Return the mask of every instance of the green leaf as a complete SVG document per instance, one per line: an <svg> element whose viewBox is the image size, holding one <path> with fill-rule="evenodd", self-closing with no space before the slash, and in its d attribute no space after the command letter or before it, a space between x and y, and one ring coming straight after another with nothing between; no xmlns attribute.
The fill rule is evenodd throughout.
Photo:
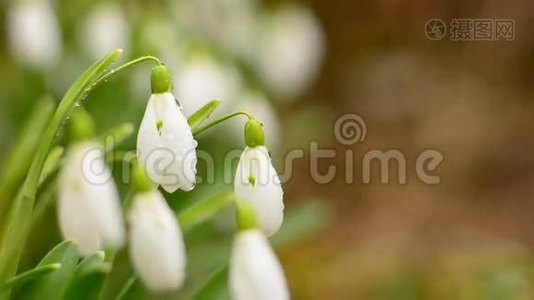
<svg viewBox="0 0 534 300"><path fill-rule="evenodd" d="M128 122L129 123L124 123L117 126L107 131L99 137L99 138L106 147L107 153L108 153L117 146L129 137L134 133L135 128L133 124Z"/></svg>
<svg viewBox="0 0 534 300"><path fill-rule="evenodd" d="M178 218L181 226L184 231L188 230L197 224L207 220L214 216L218 212L234 203L234 197L233 193L223 193L196 203L191 206L179 214Z"/></svg>
<svg viewBox="0 0 534 300"><path fill-rule="evenodd" d="M115 298L115 300L120 300L124 299L128 292L130 291L136 280L136 276L134 275L132 275L126 282L121 289Z"/></svg>
<svg viewBox="0 0 534 300"><path fill-rule="evenodd" d="M210 116L216 109L220 104L220 100L212 100L203 106L189 117L188 122L191 128L194 128L204 121L206 119L210 117Z"/></svg>
<svg viewBox="0 0 534 300"><path fill-rule="evenodd" d="M67 290L69 285L75 277L77 264L79 257L76 245L71 241L64 241L51 250L39 264L38 267L56 263L60 263L61 267L57 271L47 274L39 278L24 286L16 298L19 299L61 299Z"/></svg>
<svg viewBox="0 0 534 300"><path fill-rule="evenodd" d="M39 181L39 185L41 185L48 177L49 176L58 169L61 163L61 158L64 152L64 148L61 146L55 146L49 153L46 159L41 176Z"/></svg>
<svg viewBox="0 0 534 300"><path fill-rule="evenodd" d="M4 166L1 167L2 173L0 176L0 220L4 219L5 212L7 211L14 192L24 179L32 162L27 158L33 155L43 132L51 118L54 111L55 105L54 101L50 98L46 97L36 103L36 106L18 139L6 158Z"/></svg>
<svg viewBox="0 0 534 300"><path fill-rule="evenodd" d="M79 264L75 278L73 282L70 286L64 299L72 300L87 299L98 299L101 293L105 280L111 269L111 265L105 262L105 253L100 251L88 257Z"/></svg>
<svg viewBox="0 0 534 300"><path fill-rule="evenodd" d="M229 295L227 286L228 276L228 272L229 268L227 263L225 265L213 273L210 277L199 289L192 297L193 300L225 300L229 299Z"/></svg>
<svg viewBox="0 0 534 300"><path fill-rule="evenodd" d="M0 289L1 290L18 286L18 285L32 281L57 270L62 266L58 263L52 263L54 264L43 265L27 271L16 276L8 280Z"/></svg>
<svg viewBox="0 0 534 300"><path fill-rule="evenodd" d="M285 216L283 224L279 232L271 238L272 244L277 248L293 245L312 235L328 226L333 218L331 208L329 205L322 201L312 201L300 205L288 211Z"/></svg>
<svg viewBox="0 0 534 300"><path fill-rule="evenodd" d="M92 65L81 75L69 89L60 103L54 115L42 135L24 184L21 190L18 194L10 213L7 229L3 238L2 247L0 255L0 282L3 282L15 274L21 254L27 238L31 224L32 211L39 181L48 152L58 132L67 119L74 108L87 94L91 89L97 80L118 57L123 50L116 50ZM9 299L10 290L0 294L0 299Z"/></svg>

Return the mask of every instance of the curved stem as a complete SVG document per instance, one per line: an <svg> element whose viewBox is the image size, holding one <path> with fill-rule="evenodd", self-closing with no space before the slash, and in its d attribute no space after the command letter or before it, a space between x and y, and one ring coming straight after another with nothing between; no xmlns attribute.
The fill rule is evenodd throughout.
<svg viewBox="0 0 534 300"><path fill-rule="evenodd" d="M202 126L195 127L192 131L193 135L196 135L216 125L229 119L239 115L243 115L249 118L250 119L254 119L254 117L249 113L245 111L237 111L223 116L209 123Z"/></svg>
<svg viewBox="0 0 534 300"><path fill-rule="evenodd" d="M125 63L113 69L107 73L98 78L94 83L89 89L90 90L94 89L96 87L100 84L106 81L111 77L124 70L141 63L147 61L153 61L158 65L162 65L162 62L156 57L152 56L148 55L150 56L143 56Z"/></svg>

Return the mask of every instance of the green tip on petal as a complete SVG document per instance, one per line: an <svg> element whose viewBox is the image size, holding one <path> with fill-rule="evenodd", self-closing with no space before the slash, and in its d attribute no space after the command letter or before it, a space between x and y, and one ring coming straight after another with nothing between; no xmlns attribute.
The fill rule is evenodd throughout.
<svg viewBox="0 0 534 300"><path fill-rule="evenodd" d="M263 129L263 126L258 120L254 119L250 119L246 122L244 133L246 146L253 147L261 146L265 145L265 137Z"/></svg>
<svg viewBox="0 0 534 300"><path fill-rule="evenodd" d="M70 129L70 136L73 141L82 141L90 139L94 137L95 131L95 127L94 122L92 118L83 108L79 107L73 112L71 116Z"/></svg>
<svg viewBox="0 0 534 300"><path fill-rule="evenodd" d="M152 182L146 173L145 169L140 164L138 160L137 159L133 161L132 179L133 187L136 193L144 193L150 191L154 188Z"/></svg>
<svg viewBox="0 0 534 300"><path fill-rule="evenodd" d="M158 94L159 93L163 93L170 92L172 87L171 78L168 68L164 65L158 65L153 68L151 74L151 87L152 93Z"/></svg>
<svg viewBox="0 0 534 300"><path fill-rule="evenodd" d="M250 204L242 200L237 200L237 205L236 220L237 226L240 231L245 231L245 230L257 228L257 222L254 210Z"/></svg>

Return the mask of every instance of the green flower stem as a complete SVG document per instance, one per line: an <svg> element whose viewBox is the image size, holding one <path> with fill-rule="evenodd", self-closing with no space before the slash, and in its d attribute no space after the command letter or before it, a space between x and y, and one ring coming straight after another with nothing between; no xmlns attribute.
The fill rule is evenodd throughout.
<svg viewBox="0 0 534 300"><path fill-rule="evenodd" d="M92 90L98 86L100 84L107 81L110 78L118 73L127 69L134 66L147 61L153 61L158 65L162 65L162 62L157 58L153 56L144 56L139 58L138 58L128 62L118 67L113 69L107 73L98 78L91 87L90 86L88 93L91 89Z"/></svg>
<svg viewBox="0 0 534 300"><path fill-rule="evenodd" d="M192 131L193 135L196 135L218 124L236 116L243 115L249 118L250 119L254 119L254 117L249 113L245 111L237 111L223 116L211 122L201 126L195 127Z"/></svg>
<svg viewBox="0 0 534 300"><path fill-rule="evenodd" d="M197 224L202 222L208 219L223 209L233 204L234 202L234 194L231 192L224 192L226 193L219 194L205 200L198 202L186 209L178 215L179 222L184 232L189 230Z"/></svg>
<svg viewBox="0 0 534 300"><path fill-rule="evenodd" d="M2 247L0 254L0 283L5 282L15 274L17 269L19 260L23 250L30 229L33 210L39 180L49 151L58 132L69 116L75 107L88 93L89 89L106 70L118 57L122 52L122 50L116 50L95 63L86 70L76 81L67 92L62 100L48 125L44 131L41 137L30 168L25 181L18 195L12 208L3 240ZM9 299L11 290L9 289L0 294L0 299Z"/></svg>
<svg viewBox="0 0 534 300"><path fill-rule="evenodd" d="M135 275L131 275L133 276L130 276L117 295L114 299L117 300L127 299L125 297L127 294L131 289L137 279Z"/></svg>

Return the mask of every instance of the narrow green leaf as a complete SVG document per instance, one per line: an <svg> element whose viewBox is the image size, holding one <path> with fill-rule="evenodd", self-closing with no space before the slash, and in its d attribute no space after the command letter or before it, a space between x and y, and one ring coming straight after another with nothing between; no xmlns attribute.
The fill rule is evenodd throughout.
<svg viewBox="0 0 534 300"><path fill-rule="evenodd" d="M96 62L83 73L69 89L60 103L54 115L40 138L39 144L35 152L32 163L23 186L21 190L18 194L10 213L9 223L3 239L0 257L0 282L3 282L15 274L22 251L28 235L31 223L32 211L34 205L38 184L48 152L57 134L61 127L65 122L76 105L85 97L96 81L117 58L121 54L122 50L116 50L100 60ZM10 290L0 294L0 299L9 299Z"/></svg>
<svg viewBox="0 0 534 300"><path fill-rule="evenodd" d="M234 202L234 197L233 193L223 193L196 203L179 214L178 218L181 226L184 231L189 229L195 225L209 219L217 213L223 209L233 204Z"/></svg>
<svg viewBox="0 0 534 300"><path fill-rule="evenodd" d="M56 271L43 276L24 286L16 297L18 299L61 299L67 290L68 287L74 278L79 257L75 244L71 241L64 241L51 250L39 264L38 266L42 266L57 263L61 264L61 267Z"/></svg>
<svg viewBox="0 0 534 300"><path fill-rule="evenodd" d="M220 104L220 100L212 100L203 106L189 117L188 122L191 128L193 128L197 126L210 116L216 109Z"/></svg>
<svg viewBox="0 0 534 300"><path fill-rule="evenodd" d="M280 248L295 244L323 229L328 226L333 218L331 207L326 203L322 201L311 201L293 208L287 212L284 218L284 222L279 232L271 238L271 242L276 248Z"/></svg>
<svg viewBox="0 0 534 300"><path fill-rule="evenodd" d="M133 124L128 122L129 123L124 123L117 126L107 131L99 137L102 143L106 146L106 150L113 149L129 137L134 133L135 128Z"/></svg>
<svg viewBox="0 0 534 300"><path fill-rule="evenodd" d="M70 300L89 299L98 299L103 287L105 280L111 269L111 265L105 262L105 253L100 251L88 257L79 264L75 278L73 282L70 286L64 299Z"/></svg>
<svg viewBox="0 0 534 300"><path fill-rule="evenodd" d="M101 267L104 263L105 259L105 253L102 251L98 251L92 255L82 260L78 266L77 271L77 276L87 274L85 273L90 273L96 270Z"/></svg>
<svg viewBox="0 0 534 300"><path fill-rule="evenodd" d="M127 294L131 289L137 279L135 275L132 275L126 282L121 289L117 295L114 299L116 300L120 300L125 299L125 298Z"/></svg>
<svg viewBox="0 0 534 300"><path fill-rule="evenodd" d="M229 299L229 295L227 285L228 277L228 273L229 267L227 263L211 275L209 279L201 286L197 292L193 295L192 300L225 300Z"/></svg>
<svg viewBox="0 0 534 300"><path fill-rule="evenodd" d="M54 264L43 265L27 271L16 276L8 280L0 289L1 290L14 287L24 283L26 283L39 278L44 275L48 274L57 270L62 266L58 263L52 263Z"/></svg>
<svg viewBox="0 0 534 300"><path fill-rule="evenodd" d="M0 178L0 220L3 220L12 198L13 194L24 179L32 162L27 158L33 155L43 132L51 118L55 107L55 102L50 98L46 97L37 102L34 110L14 146L5 159Z"/></svg>
<svg viewBox="0 0 534 300"><path fill-rule="evenodd" d="M41 185L48 177L49 176L58 169L61 163L61 158L64 152L64 148L61 146L55 146L49 153L46 159L41 176L39 181L39 185Z"/></svg>

